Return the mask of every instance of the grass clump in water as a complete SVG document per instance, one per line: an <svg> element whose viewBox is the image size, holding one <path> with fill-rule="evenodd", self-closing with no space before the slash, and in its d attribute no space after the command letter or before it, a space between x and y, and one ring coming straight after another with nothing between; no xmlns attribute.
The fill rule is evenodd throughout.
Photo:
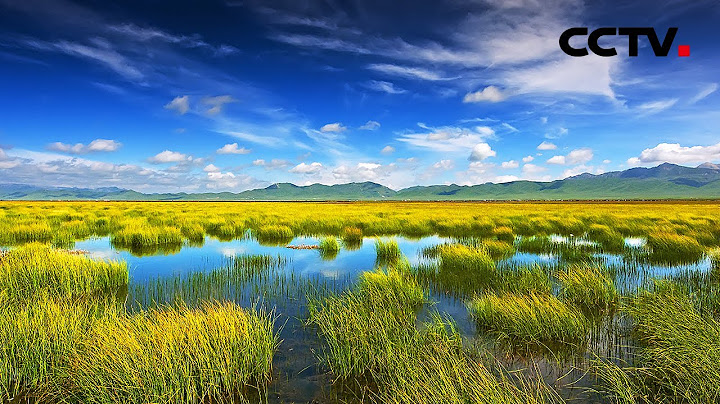
<svg viewBox="0 0 720 404"><path fill-rule="evenodd" d="M375 243L377 260L378 263L386 265L393 265L398 263L402 257L402 253L396 240L393 239L385 241L377 239Z"/></svg>
<svg viewBox="0 0 720 404"><path fill-rule="evenodd" d="M452 323L437 315L417 326L417 309L424 300L425 293L407 272L397 269L364 273L356 288L339 295L332 295L310 305L309 324L317 327L327 346L321 358L338 380L353 386L361 386L364 395L374 402L392 403L439 402L462 403L466 402L523 403L540 402L540 389L523 391L501 375L495 375L465 351L460 335Z"/></svg>
<svg viewBox="0 0 720 404"><path fill-rule="evenodd" d="M363 230L357 227L345 227L342 232L341 237L346 248L354 249L358 248L362 246L363 240Z"/></svg>
<svg viewBox="0 0 720 404"><path fill-rule="evenodd" d="M579 344L585 339L589 330L589 323L582 313L551 295L532 293L525 295L509 293L502 296L490 291L472 298L468 303L468 308L478 327L498 335L499 339L514 342L540 344L552 343Z"/></svg>
<svg viewBox="0 0 720 404"><path fill-rule="evenodd" d="M273 355L278 343L274 330L271 315L245 310L232 303L208 303L197 309L181 307L149 311L96 323L88 337L83 340L73 363L75 384L84 402L97 403L130 402L196 403L236 398L250 386L263 387L270 379Z"/></svg>
<svg viewBox="0 0 720 404"><path fill-rule="evenodd" d="M119 312L119 307L95 300L81 301L73 301L51 297L51 292L45 291L36 294L31 298L19 305L10 302L0 294L0 401L11 401L23 397L34 397L40 402L66 398L71 384L72 357L80 340L86 336L93 323L100 317L113 315Z"/></svg>
<svg viewBox="0 0 720 404"><path fill-rule="evenodd" d="M280 245L289 243L294 238L294 233L290 227L283 225L266 225L257 229L255 233L257 239L260 243Z"/></svg>
<svg viewBox="0 0 720 404"><path fill-rule="evenodd" d="M720 324L717 319L697 311L690 296L679 287L668 282L655 283L654 291L642 291L624 307L634 322L633 335L640 344L638 357L633 367L622 368L612 362L597 362L595 367L604 385L606 393L615 398L617 402L630 403L679 402L692 403L702 403L717 402L720 396Z"/></svg>
<svg viewBox="0 0 720 404"><path fill-rule="evenodd" d="M338 242L336 237L324 237L319 244L319 248L320 254L323 259L334 259L340 251L340 246Z"/></svg>
<svg viewBox="0 0 720 404"><path fill-rule="evenodd" d="M647 246L651 249L650 258L651 262L677 264L696 262L701 259L704 253L704 248L699 244L697 240L691 237L683 235L665 232L659 232L648 235Z"/></svg>
<svg viewBox="0 0 720 404"><path fill-rule="evenodd" d="M69 299L104 294L114 294L127 286L129 278L127 266L124 262L100 261L95 261L80 255L71 254L65 251L56 250L42 244L31 244L9 251L0 257L0 291L15 299L25 299L40 291L47 291L56 297Z"/></svg>
<svg viewBox="0 0 720 404"><path fill-rule="evenodd" d="M145 247L156 246L182 245L184 238L182 231L176 227L162 226L152 226L137 224L133 224L125 227L111 236L111 243L115 246L132 249L133 248L141 249Z"/></svg>
<svg viewBox="0 0 720 404"><path fill-rule="evenodd" d="M618 292L612 279L597 266L585 265L576 265L559 272L557 276L560 283L560 294L561 299L590 312L609 310L614 309L618 302Z"/></svg>

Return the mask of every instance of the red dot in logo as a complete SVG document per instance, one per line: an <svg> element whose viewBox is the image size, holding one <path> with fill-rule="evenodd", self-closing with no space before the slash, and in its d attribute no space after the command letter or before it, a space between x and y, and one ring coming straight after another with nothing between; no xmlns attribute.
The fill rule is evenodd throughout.
<svg viewBox="0 0 720 404"><path fill-rule="evenodd" d="M681 57L689 57L690 55L690 46L688 45L679 45L678 48L678 56Z"/></svg>

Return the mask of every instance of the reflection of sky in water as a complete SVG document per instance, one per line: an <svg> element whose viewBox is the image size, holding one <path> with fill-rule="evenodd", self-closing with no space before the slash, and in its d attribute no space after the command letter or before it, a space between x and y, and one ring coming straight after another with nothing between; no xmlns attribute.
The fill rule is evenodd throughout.
<svg viewBox="0 0 720 404"><path fill-rule="evenodd" d="M281 255L289 259L288 270L303 275L318 275L332 279L372 269L376 258L374 238L366 238L362 246L355 250L341 249L336 258L324 261L317 249L290 249L283 246L265 246L252 239L242 239L230 241L221 241L208 237L202 247L185 246L177 253L166 255L158 255L137 257L126 251L113 249L108 238L99 238L76 242L75 249L88 251L91 258L122 260L127 261L131 277L135 282L198 270L210 270L223 264L225 258L241 254L256 254ZM408 239L401 237L394 237L403 253L413 266L421 262L420 251L425 247L446 242L445 238L434 236L420 239ZM319 239L315 237L299 237L292 240L291 245L315 245L319 243Z"/></svg>
<svg viewBox="0 0 720 404"><path fill-rule="evenodd" d="M635 237L630 237L632 238L627 238L625 239L625 243L627 246L637 248L644 247L647 241L643 238Z"/></svg>

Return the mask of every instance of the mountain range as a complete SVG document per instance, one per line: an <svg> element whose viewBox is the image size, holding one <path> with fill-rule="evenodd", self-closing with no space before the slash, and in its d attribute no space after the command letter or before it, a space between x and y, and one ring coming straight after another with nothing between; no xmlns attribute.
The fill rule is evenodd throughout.
<svg viewBox="0 0 720 404"><path fill-rule="evenodd" d="M333 185L314 184L306 186L299 186L288 183L279 183L260 189L249 190L238 193L227 192L215 193L142 193L131 190L113 187L88 189L84 188L47 187L21 184L0 184L0 200L119 200L156 201L246 201L353 200L570 200L665 199L720 199L720 164L704 163L697 167L689 167L666 163L650 168L635 168L596 175L587 173L551 182L519 181L495 184L491 183L470 186L446 185L416 186L395 191L385 186L372 182L352 183Z"/></svg>

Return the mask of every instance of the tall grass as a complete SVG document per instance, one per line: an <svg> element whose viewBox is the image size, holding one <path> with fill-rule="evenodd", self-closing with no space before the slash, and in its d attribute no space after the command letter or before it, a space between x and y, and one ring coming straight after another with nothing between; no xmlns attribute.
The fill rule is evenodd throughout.
<svg viewBox="0 0 720 404"><path fill-rule="evenodd" d="M557 276L560 283L560 296L562 300L584 309L589 312L602 311L615 308L618 302L618 292L612 279L597 266L587 265L573 265L558 273Z"/></svg>
<svg viewBox="0 0 720 404"><path fill-rule="evenodd" d="M468 308L479 329L487 330L497 335L499 339L513 342L546 344L557 342L571 344L580 344L584 342L589 330L588 322L582 313L551 295L532 293L526 295L512 294L499 295L493 292L487 292L472 299L468 302Z"/></svg>
<svg viewBox="0 0 720 404"><path fill-rule="evenodd" d="M114 234L111 238L111 243L116 246L130 248L136 248L140 249L144 247L171 245L182 245L184 238L182 231L175 227L161 226L150 226L139 224L133 224L125 227Z"/></svg>
<svg viewBox="0 0 720 404"><path fill-rule="evenodd" d="M105 316L114 317L119 311L119 306L102 301L90 300L76 301L56 298L47 290L36 294L18 306L0 296L0 401L19 399L25 396L35 398L40 402L65 399L70 393L72 382L73 359L79 343L87 334L98 318Z"/></svg>
<svg viewBox="0 0 720 404"><path fill-rule="evenodd" d="M319 247L320 254L323 259L334 259L340 251L340 246L338 242L336 237L325 237L320 240Z"/></svg>
<svg viewBox="0 0 720 404"><path fill-rule="evenodd" d="M317 327L327 346L320 359L340 382L363 387L362 395L367 395L372 402L393 403L461 403L472 402L505 403L541 403L547 388L540 386L533 390L522 390L502 375L495 375L465 351L460 335L452 323L437 315L417 326L416 308L424 299L422 289L405 273L397 270L364 273L356 289L313 302L310 308L308 323Z"/></svg>
<svg viewBox="0 0 720 404"><path fill-rule="evenodd" d="M705 249L699 244L697 240L688 236L666 232L657 232L649 235L647 241L647 245L651 250L650 259L652 262L676 264L696 262L703 256Z"/></svg>
<svg viewBox="0 0 720 404"><path fill-rule="evenodd" d="M377 239L375 243L376 255L378 263L386 265L392 265L397 263L401 260L402 253L396 240L393 239L385 241Z"/></svg>
<svg viewBox="0 0 720 404"><path fill-rule="evenodd" d="M273 319L271 315L244 310L233 303L207 303L197 310L183 307L167 308L98 322L81 342L73 364L73 381L85 403L137 402L192 403L230 399L243 393L248 386L264 386L270 379L273 355L279 341L273 330Z"/></svg>
<svg viewBox="0 0 720 404"><path fill-rule="evenodd" d="M286 244L292 240L295 235L290 227L282 225L267 225L261 227L256 230L255 235L258 241L265 244L275 244L279 245Z"/></svg>
<svg viewBox="0 0 720 404"><path fill-rule="evenodd" d="M363 241L363 230L357 227L345 227L341 234L341 238L346 247L351 249L358 248L362 245Z"/></svg>
<svg viewBox="0 0 720 404"><path fill-rule="evenodd" d="M11 250L0 257L0 291L15 299L27 298L40 291L47 291L59 298L73 299L79 297L111 293L117 293L127 286L129 278L127 266L124 262L102 261L95 261L82 256L71 254L39 244L28 244L28 245Z"/></svg>
<svg viewBox="0 0 720 404"><path fill-rule="evenodd" d="M677 286L666 282L656 283L653 291L642 291L628 303L625 309L633 321L633 335L640 344L637 358L633 367L622 368L610 362L597 362L596 368L604 384L604 390L619 402L632 403L676 402L697 403L717 402L720 398L720 323L714 317L698 313L687 293Z"/></svg>

